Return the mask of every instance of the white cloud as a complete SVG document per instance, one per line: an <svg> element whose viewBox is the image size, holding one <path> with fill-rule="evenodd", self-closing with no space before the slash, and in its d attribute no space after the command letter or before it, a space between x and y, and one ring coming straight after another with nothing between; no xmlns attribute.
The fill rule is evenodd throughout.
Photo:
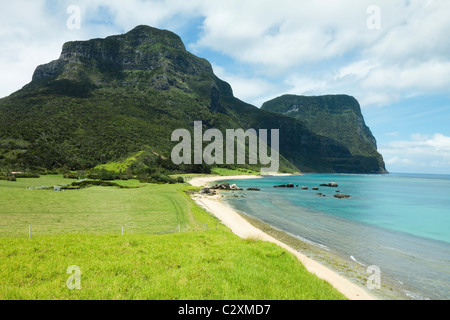
<svg viewBox="0 0 450 320"><path fill-rule="evenodd" d="M327 81L323 79L317 78L313 78L301 76L294 75L289 77L285 81L285 83L289 89L288 89L287 93L291 94L306 95L319 95L323 92L328 90L327 87ZM328 92L331 93L333 92Z"/></svg>
<svg viewBox="0 0 450 320"><path fill-rule="evenodd" d="M64 9L74 1L67 0L53 3L42 0L27 1L20 0L4 3L0 15L0 69L9 76L0 78L0 96L10 93L28 82L35 67L57 57L64 41L106 36L129 30L140 23L171 29L176 32L183 29L185 21L194 18L203 17L201 37L189 46L201 54L203 49L217 51L254 68L255 72L247 76L227 74L238 96L251 102L260 101L271 92L276 96L287 92L301 94L347 93L356 96L363 107L370 105L386 105L415 94L433 94L447 93L450 86L450 39L447 35L450 25L450 0L411 1L371 0L311 0L297 1L285 0L271 1L249 0L244 1L194 0L98 0L94 1L82 0L75 1L82 9L82 28L78 31L71 31L64 27L68 15ZM381 13L381 30L371 30L367 29L367 8L374 4L378 5ZM267 91L268 84L278 84Z"/></svg>
<svg viewBox="0 0 450 320"><path fill-rule="evenodd" d="M377 42L365 49L365 54L369 55L380 56L390 59L394 59L401 62L412 58L420 61L427 60L431 57L437 57L447 59L450 46L450 42L448 37L443 37L450 27L450 21L448 18L448 12L450 12L450 1L438 0L426 1L416 0L401 2L397 1L382 11L388 17L383 17L383 21L389 21L390 25L385 30L385 34Z"/></svg>
<svg viewBox="0 0 450 320"><path fill-rule="evenodd" d="M206 8L206 17L203 28L204 33L197 46L208 47L231 56L242 62L262 65L267 68L285 71L293 67L343 54L350 49L358 46L362 37L359 32L365 28L366 7L363 2L345 1L340 1L343 5L338 5L336 1L308 1L296 2L283 0L275 2L249 1L235 1L226 1L226 5L219 5L214 0ZM353 6L353 10L347 10L350 2Z"/></svg>
<svg viewBox="0 0 450 320"><path fill-rule="evenodd" d="M387 87L400 91L429 92L435 93L434 92L447 89L450 87L450 61L443 61L445 62L431 60L423 62L418 62L401 65L390 66L389 68L383 67L372 70L363 81L362 86L366 88L381 89Z"/></svg>
<svg viewBox="0 0 450 320"><path fill-rule="evenodd" d="M68 30L66 22L68 18L67 7L71 2L67 0L67 6L59 2L57 7L52 7L44 0L29 1L25 0L18 0L2 3L0 14L0 67L2 71L0 79L0 97L5 96L19 89L31 81L32 75L36 67L41 64L47 63L59 57L62 46L65 42L78 39L89 39L92 35L92 30L83 27L79 30Z"/></svg>
<svg viewBox="0 0 450 320"><path fill-rule="evenodd" d="M357 79L365 78L372 70L378 68L381 64L378 62L373 62L369 60L361 60L349 64L341 68L335 78L338 81L346 77L353 77Z"/></svg>
<svg viewBox="0 0 450 320"><path fill-rule="evenodd" d="M400 140L390 142L380 145L380 152L383 154L388 170L395 172L414 172L443 173L450 174L450 137L438 133L431 135L416 134L412 135L410 140Z"/></svg>
<svg viewBox="0 0 450 320"><path fill-rule="evenodd" d="M223 67L213 64L213 69L215 74L221 79L229 83L232 87L234 96L246 102L250 102L259 107L266 101L272 99L279 89L276 84L271 83L263 79L255 78L251 78L245 75L232 74L226 71Z"/></svg>
<svg viewBox="0 0 450 320"><path fill-rule="evenodd" d="M447 93L450 86L450 39L447 35L450 25L448 17L450 2L445 0L377 1L381 14L381 30L369 30L366 23L369 16L366 10L374 1L302 1L296 2L282 0L275 2L246 1L244 6L241 1L227 1L225 6L213 1L203 7L206 18L203 27L203 35L196 44L197 48L204 47L218 51L265 72L268 77L283 74L288 79L313 79L307 86L301 81L286 80L293 83L287 89L291 92L299 88L304 91L325 93L340 90L344 93L361 96L363 107L367 105L386 105L414 95Z"/></svg>

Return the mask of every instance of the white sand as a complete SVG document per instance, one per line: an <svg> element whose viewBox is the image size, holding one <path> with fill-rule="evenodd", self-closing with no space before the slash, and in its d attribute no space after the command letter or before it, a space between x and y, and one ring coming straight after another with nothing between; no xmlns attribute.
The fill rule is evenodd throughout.
<svg viewBox="0 0 450 320"><path fill-rule="evenodd" d="M223 224L230 228L232 232L244 239L248 238L257 239L274 243L294 254L306 268L310 272L316 275L320 278L328 282L348 298L352 300L372 300L377 299L372 296L364 289L330 269L300 253L289 246L270 236L252 225L239 214L220 200L221 195L210 196L197 195L193 197L196 202L221 220ZM207 186L208 184L218 180L228 180L261 178L261 176L211 176L205 177L194 178L188 182L194 186Z"/></svg>

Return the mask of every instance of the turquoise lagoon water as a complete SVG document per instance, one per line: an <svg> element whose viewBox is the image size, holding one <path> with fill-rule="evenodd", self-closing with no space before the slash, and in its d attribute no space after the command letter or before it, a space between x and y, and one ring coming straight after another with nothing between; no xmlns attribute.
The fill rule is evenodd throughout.
<svg viewBox="0 0 450 320"><path fill-rule="evenodd" d="M381 285L383 285L383 278L393 280L401 294L395 298L416 299L450 299L450 176L446 175L397 174L381 175L308 174L298 176L276 177L265 177L261 179L235 180L226 180L243 188L256 187L262 191L241 191L242 197L225 197L226 201L236 210L262 221L321 248L334 251L356 262L362 266L378 266L381 271ZM322 187L317 191L310 189L329 182L338 182L338 188ZM333 197L338 189L342 193L352 195L347 199L338 199ZM292 183L299 187L291 188L273 188L274 185ZM301 186L307 186L309 190L301 190Z"/></svg>

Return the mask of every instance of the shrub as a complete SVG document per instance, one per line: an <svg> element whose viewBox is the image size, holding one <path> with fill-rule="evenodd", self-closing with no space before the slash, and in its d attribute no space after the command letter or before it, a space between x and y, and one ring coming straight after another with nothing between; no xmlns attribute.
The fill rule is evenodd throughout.
<svg viewBox="0 0 450 320"><path fill-rule="evenodd" d="M77 175L73 173L68 173L63 175L64 178L73 179L78 179L78 175Z"/></svg>
<svg viewBox="0 0 450 320"><path fill-rule="evenodd" d="M0 175L0 180L12 181L16 181L16 177L14 176L9 175L3 176L5 175Z"/></svg>
<svg viewBox="0 0 450 320"><path fill-rule="evenodd" d="M106 181L92 181L87 180L79 182L74 182L68 187L62 187L65 189L79 189L88 187L93 186L97 186L116 187L121 187L120 185L114 182Z"/></svg>
<svg viewBox="0 0 450 320"><path fill-rule="evenodd" d="M18 173L14 174L14 177L19 178L40 178L40 174L36 173L28 172L24 172L26 173Z"/></svg>
<svg viewBox="0 0 450 320"><path fill-rule="evenodd" d="M146 183L165 184L176 184L177 180L170 177L164 174L160 173L155 173L157 174L145 175L140 175L138 178L141 183Z"/></svg>
<svg viewBox="0 0 450 320"><path fill-rule="evenodd" d="M87 177L88 179L101 180L105 180L110 181L114 180L119 177L113 172L103 169L100 171L94 171L88 174Z"/></svg>

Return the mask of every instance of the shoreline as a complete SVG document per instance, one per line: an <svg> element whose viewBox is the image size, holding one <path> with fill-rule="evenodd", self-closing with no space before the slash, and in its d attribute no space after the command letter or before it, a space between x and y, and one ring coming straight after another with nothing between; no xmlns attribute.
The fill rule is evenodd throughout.
<svg viewBox="0 0 450 320"><path fill-rule="evenodd" d="M234 233L244 239L248 238L271 242L274 243L295 255L300 262L304 265L307 270L322 279L328 282L335 288L351 300L378 300L375 296L371 295L368 291L352 282L348 279L320 263L306 256L285 243L277 239L258 228L253 225L240 214L223 202L220 195L211 196L197 195L192 198L196 203L214 215ZM264 176L240 175L238 176L212 176L193 178L188 182L194 186L203 187L213 182L222 180L253 179L258 179ZM280 174L280 176L285 176L289 175Z"/></svg>

